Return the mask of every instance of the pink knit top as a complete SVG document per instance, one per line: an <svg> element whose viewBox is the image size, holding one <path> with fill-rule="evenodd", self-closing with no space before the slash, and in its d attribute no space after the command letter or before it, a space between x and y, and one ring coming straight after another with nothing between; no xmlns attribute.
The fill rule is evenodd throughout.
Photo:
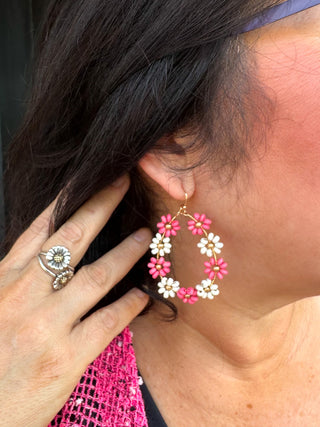
<svg viewBox="0 0 320 427"><path fill-rule="evenodd" d="M101 355L90 364L65 405L48 426L77 427L83 426L92 427L148 427L143 398L141 393L134 350L132 344L132 334L127 326L121 334L117 336L101 354Z"/></svg>

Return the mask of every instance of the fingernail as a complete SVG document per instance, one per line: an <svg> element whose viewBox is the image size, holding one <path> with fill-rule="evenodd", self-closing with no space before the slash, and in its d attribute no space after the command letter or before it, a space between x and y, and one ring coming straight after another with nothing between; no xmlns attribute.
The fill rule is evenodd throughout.
<svg viewBox="0 0 320 427"><path fill-rule="evenodd" d="M151 240L150 234L149 230L145 229L141 229L136 232L135 232L133 236L136 241L141 242L148 240L148 239Z"/></svg>
<svg viewBox="0 0 320 427"><path fill-rule="evenodd" d="M124 175L120 177L110 185L114 186L112 187L120 187L124 184L127 179L127 175Z"/></svg>

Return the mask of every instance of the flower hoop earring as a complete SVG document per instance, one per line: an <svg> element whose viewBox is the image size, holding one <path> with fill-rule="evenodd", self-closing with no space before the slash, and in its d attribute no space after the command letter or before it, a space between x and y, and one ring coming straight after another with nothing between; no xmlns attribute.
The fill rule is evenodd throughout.
<svg viewBox="0 0 320 427"><path fill-rule="evenodd" d="M203 214L195 213L193 217L187 211L187 203L188 197L186 193L184 203L173 217L169 214L161 216L161 222L157 223L158 232L150 245L151 252L153 256L148 264L149 272L153 279L160 279L157 285L159 294L166 298L178 296L185 303L194 304L200 298L212 300L219 292L218 286L215 282L216 278L221 280L227 272L226 268L227 264L223 258L217 258L217 254L220 254L224 243L220 242L220 237L211 232L207 232L212 221ZM175 236L181 227L177 218L182 215L188 218L188 229L195 235L204 235L198 244L201 254L205 255L210 259L203 263L205 267L204 271L209 277L203 280L194 287L181 287L179 282L166 275L170 272L171 263L164 258L171 252L170 236Z"/></svg>

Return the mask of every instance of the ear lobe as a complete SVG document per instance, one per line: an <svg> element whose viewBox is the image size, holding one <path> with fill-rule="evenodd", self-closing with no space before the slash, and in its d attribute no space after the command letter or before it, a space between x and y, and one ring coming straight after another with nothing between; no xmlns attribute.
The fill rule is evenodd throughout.
<svg viewBox="0 0 320 427"><path fill-rule="evenodd" d="M176 172L166 165L164 159L163 160L159 154L158 157L155 153L149 152L139 161L139 165L146 175L147 175L155 182L159 185L174 199L183 201L185 198L185 193L187 193L189 198L193 196L195 185L193 171L192 169L184 172Z"/></svg>

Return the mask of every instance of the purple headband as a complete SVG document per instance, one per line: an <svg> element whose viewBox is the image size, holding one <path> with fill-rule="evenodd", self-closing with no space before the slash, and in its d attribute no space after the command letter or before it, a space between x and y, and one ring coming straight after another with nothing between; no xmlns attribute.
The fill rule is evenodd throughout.
<svg viewBox="0 0 320 427"><path fill-rule="evenodd" d="M239 33L239 34L247 32L261 27L286 17L302 11L312 7L316 5L320 4L320 0L287 0L287 1L272 7L264 12L260 15L247 24Z"/></svg>

